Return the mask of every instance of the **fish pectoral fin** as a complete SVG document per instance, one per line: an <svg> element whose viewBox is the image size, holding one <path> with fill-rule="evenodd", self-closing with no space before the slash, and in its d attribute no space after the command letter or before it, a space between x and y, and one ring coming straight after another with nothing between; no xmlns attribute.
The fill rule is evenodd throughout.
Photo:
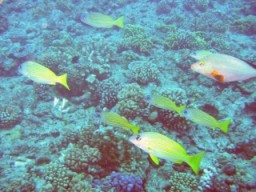
<svg viewBox="0 0 256 192"><path fill-rule="evenodd" d="M153 162L157 165L159 165L159 159L155 156L151 154L149 154L150 157Z"/></svg>
<svg viewBox="0 0 256 192"><path fill-rule="evenodd" d="M215 77L213 78L219 82L224 83L224 75L220 74L219 71L215 70L214 70L209 74L213 77Z"/></svg>

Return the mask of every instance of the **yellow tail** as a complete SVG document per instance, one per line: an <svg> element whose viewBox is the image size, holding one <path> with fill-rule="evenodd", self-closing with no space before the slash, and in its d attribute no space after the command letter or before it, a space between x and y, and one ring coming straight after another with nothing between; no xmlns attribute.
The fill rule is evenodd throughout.
<svg viewBox="0 0 256 192"><path fill-rule="evenodd" d="M188 160L185 162L191 167L195 174L198 174L200 168L200 164L202 159L205 154L205 152L202 152L198 153L199 154L189 156Z"/></svg>
<svg viewBox="0 0 256 192"><path fill-rule="evenodd" d="M181 116L179 117L183 117L182 112L186 107L186 105L182 105L184 106L177 107L176 112Z"/></svg>
<svg viewBox="0 0 256 192"><path fill-rule="evenodd" d="M129 129L134 133L132 134L138 134L140 129L140 127L138 126L136 126L132 124L126 124L125 127Z"/></svg>
<svg viewBox="0 0 256 192"><path fill-rule="evenodd" d="M222 132L227 133L229 130L229 126L231 122L231 119L227 119L229 120L220 120L219 123L219 127Z"/></svg>
<svg viewBox="0 0 256 192"><path fill-rule="evenodd" d="M69 90L70 90L70 89L67 83L67 73L66 73L62 75L57 77L57 79L58 77L57 82L61 84L66 88Z"/></svg>
<svg viewBox="0 0 256 192"><path fill-rule="evenodd" d="M124 16L119 17L116 21L115 19L115 25L121 28L125 27L124 26Z"/></svg>

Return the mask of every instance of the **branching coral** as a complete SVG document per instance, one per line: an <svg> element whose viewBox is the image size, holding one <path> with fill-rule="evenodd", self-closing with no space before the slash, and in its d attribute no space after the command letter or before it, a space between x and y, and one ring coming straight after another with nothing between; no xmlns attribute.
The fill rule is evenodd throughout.
<svg viewBox="0 0 256 192"><path fill-rule="evenodd" d="M143 182L141 178L136 175L131 174L127 174L115 172L112 172L111 175L101 180L94 180L93 185L94 187L99 189L105 192L115 190L113 191L132 192L141 192L145 191L143 188Z"/></svg>
<svg viewBox="0 0 256 192"><path fill-rule="evenodd" d="M122 88L118 95L119 102L117 104L117 108L120 114L128 118L134 119L135 117L139 116L141 112L142 112L146 105L143 99L144 98L144 94L143 91L138 84L134 83L130 84L128 84Z"/></svg>
<svg viewBox="0 0 256 192"><path fill-rule="evenodd" d="M130 75L129 76L132 80L137 82L138 84L145 85L151 82L159 83L160 76L160 72L155 64L152 63L148 61L136 61L129 64L130 71Z"/></svg>
<svg viewBox="0 0 256 192"><path fill-rule="evenodd" d="M133 49L136 52L149 53L153 47L153 45L152 41L146 34L144 28L138 26L132 25L126 25L125 29L123 42L122 46L124 47Z"/></svg>
<svg viewBox="0 0 256 192"><path fill-rule="evenodd" d="M88 168L91 166L95 165L101 158L101 154L98 150L97 148L93 148L88 146L89 145L84 145L81 149L77 147L71 148L73 149L68 150L65 156L64 161L65 165L71 170L78 173L84 172L88 172Z"/></svg>
<svg viewBox="0 0 256 192"><path fill-rule="evenodd" d="M54 190L59 191L67 191L72 187L71 182L72 178L74 175L70 170L63 165L58 163L52 163L47 166L45 174L45 180L52 185Z"/></svg>
<svg viewBox="0 0 256 192"><path fill-rule="evenodd" d="M107 79L102 81L98 84L97 91L96 91L100 98L100 103L102 108L105 107L106 107L110 109L116 104L118 100L117 97L118 92L122 87L120 83L114 79Z"/></svg>
<svg viewBox="0 0 256 192"><path fill-rule="evenodd" d="M189 192L193 191L196 192L197 190L198 182L196 176L193 175L189 173L174 172L172 176L171 174L170 181L170 183L171 185L169 190L167 191L172 192Z"/></svg>

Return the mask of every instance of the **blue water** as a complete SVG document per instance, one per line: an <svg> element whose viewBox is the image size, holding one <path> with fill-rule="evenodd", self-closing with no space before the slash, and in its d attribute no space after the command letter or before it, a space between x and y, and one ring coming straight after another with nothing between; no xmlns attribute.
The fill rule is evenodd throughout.
<svg viewBox="0 0 256 192"><path fill-rule="evenodd" d="M31 1L21 0L2 0L0 6L0 140L0 191L33 191L37 192L54 191L95 191L138 192L175 191L179 192L200 191L239 192L256 191L256 91L255 78L225 83L220 83L201 74L192 71L190 66L197 61L189 55L199 50L206 50L217 53L230 55L244 61L256 69L256 3L252 0L239 1L201 0L164 0L158 1L141 0L137 1L127 0L108 1L104 0ZM173 161L160 158L160 165L155 165L145 152L128 140L133 134L130 129L112 125L99 115L102 111L113 112L125 118L132 124L140 127L140 132L158 132L181 144L189 156L203 151L207 152L201 161L199 174L195 174L185 161ZM226 119L232 120L228 133L224 133L218 128L213 129L178 115L175 111L164 109L153 103L144 101L146 96L161 95L171 100L178 106L185 106L202 110L217 120ZM56 85L40 84L17 72L19 67L25 61L34 61L48 68L58 75L67 74L68 90L58 82ZM92 11L111 16L114 20L124 15L124 27L95 28L84 21ZM155 143L150 143L150 149L154 147ZM175 156L182 156L179 152Z"/></svg>

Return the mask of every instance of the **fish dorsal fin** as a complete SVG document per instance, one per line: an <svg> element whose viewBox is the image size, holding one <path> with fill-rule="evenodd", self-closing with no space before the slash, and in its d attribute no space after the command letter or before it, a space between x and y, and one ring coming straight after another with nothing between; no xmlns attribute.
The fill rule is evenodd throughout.
<svg viewBox="0 0 256 192"><path fill-rule="evenodd" d="M217 70L214 70L209 74L214 77L214 79L222 83L224 83L224 75L220 74Z"/></svg>
<svg viewBox="0 0 256 192"><path fill-rule="evenodd" d="M157 165L159 165L159 159L155 156L151 154L149 154L150 157L153 162Z"/></svg>

